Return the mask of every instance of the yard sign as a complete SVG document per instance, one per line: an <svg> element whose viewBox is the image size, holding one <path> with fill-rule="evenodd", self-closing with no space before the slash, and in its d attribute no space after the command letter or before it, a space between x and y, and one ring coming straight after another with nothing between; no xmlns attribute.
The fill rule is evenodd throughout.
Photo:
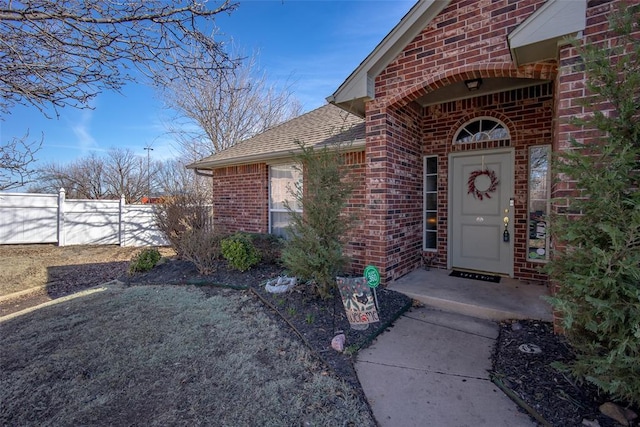
<svg viewBox="0 0 640 427"><path fill-rule="evenodd" d="M338 287L340 291L342 300L349 323L353 329L366 329L369 323L378 322L379 318L371 288L368 285L367 281L364 277L348 278L339 277L337 280Z"/></svg>

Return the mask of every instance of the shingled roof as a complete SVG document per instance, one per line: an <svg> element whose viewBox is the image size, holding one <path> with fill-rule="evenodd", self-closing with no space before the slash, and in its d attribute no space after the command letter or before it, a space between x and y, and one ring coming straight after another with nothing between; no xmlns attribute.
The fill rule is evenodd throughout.
<svg viewBox="0 0 640 427"><path fill-rule="evenodd" d="M309 146L319 147L341 143L349 143L351 148L355 149L365 147L365 131L364 120L331 104L327 104L319 108L311 111L265 131L255 136L245 140L229 148L187 166L192 169L213 169L224 166L252 163L283 158L291 157L293 152L300 151L296 141L302 142Z"/></svg>

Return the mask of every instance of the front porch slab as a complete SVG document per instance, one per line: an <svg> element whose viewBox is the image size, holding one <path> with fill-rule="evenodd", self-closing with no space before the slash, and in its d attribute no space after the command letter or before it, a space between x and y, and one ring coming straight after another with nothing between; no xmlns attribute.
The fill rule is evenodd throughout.
<svg viewBox="0 0 640 427"><path fill-rule="evenodd" d="M515 279L507 278L502 278L500 283L493 283L449 276L450 271L443 269L420 269L412 272L390 284L388 288L395 291L400 292L428 306L442 310L479 318L500 321L510 319L534 319L546 321L553 321L551 305L542 298L550 294L546 285L528 284Z"/></svg>

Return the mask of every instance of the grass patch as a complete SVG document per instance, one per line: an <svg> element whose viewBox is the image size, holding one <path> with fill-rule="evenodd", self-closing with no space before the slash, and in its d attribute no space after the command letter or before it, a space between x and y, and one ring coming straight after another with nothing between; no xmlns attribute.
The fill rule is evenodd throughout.
<svg viewBox="0 0 640 427"><path fill-rule="evenodd" d="M327 372L300 343L287 337L249 294L222 289L210 298L194 287L141 286L124 289L112 289L52 306L0 323L0 346L2 353L0 384L0 425L84 425L93 424L128 425L141 422L147 425L375 425L367 406L350 387Z"/></svg>

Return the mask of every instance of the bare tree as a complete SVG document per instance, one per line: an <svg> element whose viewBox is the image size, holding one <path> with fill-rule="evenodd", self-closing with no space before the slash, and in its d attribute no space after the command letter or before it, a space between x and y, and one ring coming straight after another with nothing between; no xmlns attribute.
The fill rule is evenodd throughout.
<svg viewBox="0 0 640 427"><path fill-rule="evenodd" d="M192 162L232 146L241 141L300 114L302 105L294 98L290 86L280 89L273 85L268 85L266 74L258 69L256 55L246 59L234 69L219 69L217 73L198 73L196 79L178 78L168 83L161 91L167 107L177 111L177 116L168 126L169 130L176 138L181 153ZM200 68L195 63L192 68Z"/></svg>
<svg viewBox="0 0 640 427"><path fill-rule="evenodd" d="M163 85L176 78L187 80L195 73L199 75L216 75L221 70L232 69L235 64L224 51L224 46L214 36L214 21L216 14L233 12L237 5L229 1L183 0L116 1L106 0L87 1L82 0L24 0L0 2L0 111L7 114L15 104L33 105L45 114L45 109L51 106L57 115L58 108L67 106L87 108L90 100L103 90L119 90L126 82L135 80L142 75L151 78L154 84Z"/></svg>
<svg viewBox="0 0 640 427"><path fill-rule="evenodd" d="M162 194L169 195L183 195L191 193L196 193L209 198L211 197L211 187L212 185L211 178L198 175L193 173L193 171L186 169L186 165L192 161L191 159L174 159L167 160L158 165L157 171L155 175L155 183L156 187Z"/></svg>
<svg viewBox="0 0 640 427"><path fill-rule="evenodd" d="M109 151L105 161L105 182L107 189L108 197L113 198L118 198L124 195L127 203L139 202L151 190L147 188L147 173L149 177L154 177L157 166L156 162L148 165L146 161L142 156L135 154L131 149L114 148Z"/></svg>
<svg viewBox="0 0 640 427"><path fill-rule="evenodd" d="M29 135L27 132L22 138L15 138L0 147L0 191L18 188L30 183L34 179L36 172L33 168L33 164L36 160L35 155L40 149L42 145L42 139L38 142L34 141L28 143Z"/></svg>
<svg viewBox="0 0 640 427"><path fill-rule="evenodd" d="M101 199L106 198L108 194L105 181L105 161L93 153L88 156L81 158L67 165L62 165L55 163L49 163L42 167L38 171L38 184L31 187L29 191L36 192L47 192L51 193L56 192L61 188L65 189L67 197L71 198L86 199Z"/></svg>
<svg viewBox="0 0 640 427"><path fill-rule="evenodd" d="M56 192L61 188L65 189L67 197L83 199L117 199L124 195L127 203L139 202L147 190L146 170L147 164L143 156L137 155L129 149L113 148L106 155L101 157L94 153L76 160L68 165L61 165L54 163L49 163L38 170L38 184L31 187L30 192ZM150 173L153 177L157 168L156 162Z"/></svg>

